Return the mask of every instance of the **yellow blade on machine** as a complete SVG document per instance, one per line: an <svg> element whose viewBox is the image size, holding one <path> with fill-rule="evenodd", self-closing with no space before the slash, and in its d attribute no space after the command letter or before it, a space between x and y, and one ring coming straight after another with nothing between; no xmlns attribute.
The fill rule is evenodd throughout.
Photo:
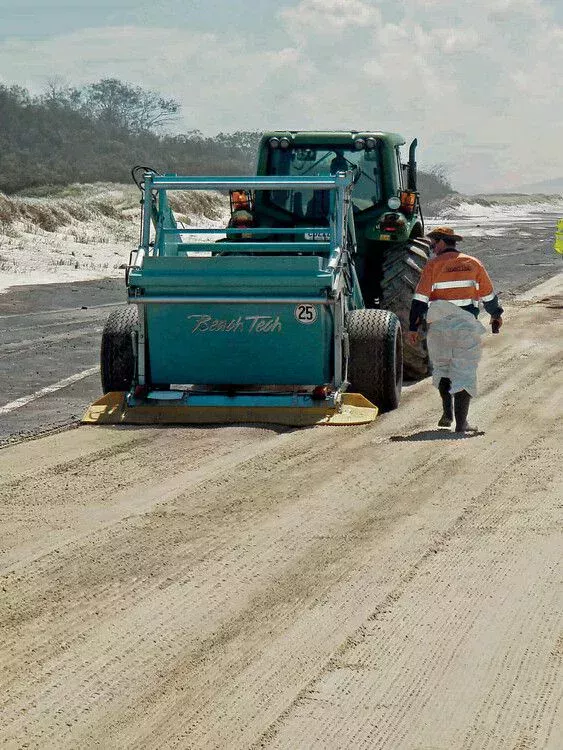
<svg viewBox="0 0 563 750"><path fill-rule="evenodd" d="M325 405L303 408L289 407L255 406L251 407L233 406L208 406L202 407L168 403L148 403L131 407L127 405L125 392L110 392L92 404L85 413L81 423L92 424L136 424L143 425L166 424L224 424L241 423L276 424L288 426L339 425L356 425L369 423L376 419L379 409L359 393L343 393L339 408L331 408Z"/></svg>

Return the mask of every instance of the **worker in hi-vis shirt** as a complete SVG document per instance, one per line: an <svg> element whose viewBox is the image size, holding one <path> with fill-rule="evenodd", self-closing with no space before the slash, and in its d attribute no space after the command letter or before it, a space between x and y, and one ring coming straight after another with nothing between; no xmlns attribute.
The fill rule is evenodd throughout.
<svg viewBox="0 0 563 750"><path fill-rule="evenodd" d="M439 427L450 427L455 416L455 432L476 431L467 423L470 401L477 392L477 368L481 354L481 337L486 329L478 320L480 302L490 315L493 333L497 333L501 325L503 312L489 276L480 260L457 250L455 243L464 239L449 227L439 227L428 233L434 255L427 263L415 291L410 312L410 328L408 336L413 345L419 338L418 328L426 319L428 352L433 368L433 382L442 397L443 413L438 423Z"/></svg>

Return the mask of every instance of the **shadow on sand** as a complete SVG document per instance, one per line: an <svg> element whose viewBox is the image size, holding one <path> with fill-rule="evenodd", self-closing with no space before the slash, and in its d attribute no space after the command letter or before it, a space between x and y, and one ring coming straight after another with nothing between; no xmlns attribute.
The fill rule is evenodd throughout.
<svg viewBox="0 0 563 750"><path fill-rule="evenodd" d="M458 433L444 429L435 429L416 432L409 435L395 435L390 437L390 441L395 442L427 441L446 440L463 440L484 435L486 433L480 430L466 433Z"/></svg>

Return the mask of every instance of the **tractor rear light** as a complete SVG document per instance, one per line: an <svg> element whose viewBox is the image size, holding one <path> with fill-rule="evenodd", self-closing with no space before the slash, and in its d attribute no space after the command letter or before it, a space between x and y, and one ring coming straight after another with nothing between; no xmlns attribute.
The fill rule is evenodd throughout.
<svg viewBox="0 0 563 750"><path fill-rule="evenodd" d="M371 150L375 148L376 146L376 140L371 137L367 137L365 141L366 149Z"/></svg>
<svg viewBox="0 0 563 750"><path fill-rule="evenodd" d="M270 148L275 149L277 149L280 145L280 141L281 140L276 137L272 137L269 141Z"/></svg>
<svg viewBox="0 0 563 750"><path fill-rule="evenodd" d="M364 149L366 145L366 141L362 138L359 138L354 141L354 147L356 150L360 150Z"/></svg>
<svg viewBox="0 0 563 750"><path fill-rule="evenodd" d="M279 144L280 148L285 149L289 148L291 144L290 139L286 137L282 137L281 139L280 137Z"/></svg>
<svg viewBox="0 0 563 750"><path fill-rule="evenodd" d="M250 211L251 207L251 196L249 192L242 190L232 190L231 193L231 205L232 211L243 210Z"/></svg>
<svg viewBox="0 0 563 750"><path fill-rule="evenodd" d="M314 388L312 392L312 400L324 400L327 398L329 391L329 387L325 385L319 385Z"/></svg>
<svg viewBox="0 0 563 750"><path fill-rule="evenodd" d="M148 395L149 389L148 385L137 385L134 390L133 396L137 399L146 399Z"/></svg>
<svg viewBox="0 0 563 750"><path fill-rule="evenodd" d="M400 194L401 205L401 209L407 214L411 214L414 212L416 204L416 192L412 191L402 191Z"/></svg>

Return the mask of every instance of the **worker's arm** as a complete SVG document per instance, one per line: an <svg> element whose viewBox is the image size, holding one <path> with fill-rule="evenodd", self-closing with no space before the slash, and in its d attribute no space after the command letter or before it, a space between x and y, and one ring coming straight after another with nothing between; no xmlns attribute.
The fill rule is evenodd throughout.
<svg viewBox="0 0 563 750"><path fill-rule="evenodd" d="M479 293L480 299L486 311L491 317L491 321L498 321L498 328L502 323L502 315L504 311L500 304L498 296L494 290L492 282L486 270L482 264L479 264L477 275L477 279L479 283Z"/></svg>
<svg viewBox="0 0 563 750"><path fill-rule="evenodd" d="M420 279L415 291L411 305L409 317L409 330L407 333L407 337L411 344L415 345L419 337L418 328L425 320L429 305L430 294L432 287L432 268L429 262L424 268Z"/></svg>
<svg viewBox="0 0 563 750"><path fill-rule="evenodd" d="M409 317L409 330L412 332L416 332L419 326L425 318L428 310L428 303L419 299L413 298L411 305Z"/></svg>
<svg viewBox="0 0 563 750"><path fill-rule="evenodd" d="M427 314L432 286L432 273L433 265L430 261L424 268L420 279L414 293L409 316L409 331L416 332L419 326L424 320Z"/></svg>
<svg viewBox="0 0 563 750"><path fill-rule="evenodd" d="M504 310L500 304L498 297L495 293L492 299L488 300L482 299L483 305L487 313L488 313L494 318L499 318L503 315Z"/></svg>

